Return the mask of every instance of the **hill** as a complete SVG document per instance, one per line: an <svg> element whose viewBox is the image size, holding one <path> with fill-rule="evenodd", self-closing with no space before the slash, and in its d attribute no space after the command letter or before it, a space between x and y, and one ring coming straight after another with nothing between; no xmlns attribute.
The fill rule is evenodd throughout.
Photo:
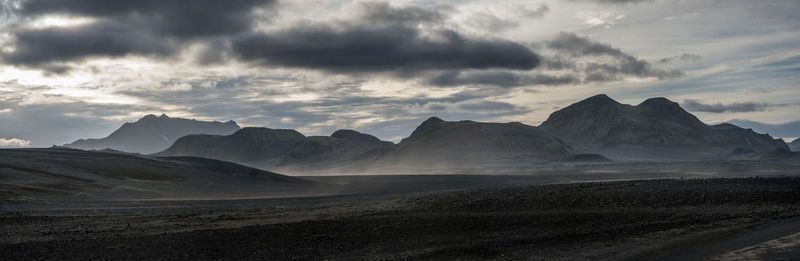
<svg viewBox="0 0 800 261"><path fill-rule="evenodd" d="M748 148L760 152L781 148L787 148L784 143L765 134L758 134L751 130L741 128L731 124L707 125L683 109L676 103L664 98L651 98L635 106L620 103L602 94L591 97L552 113L548 119L539 126L543 130L563 140L583 153L599 153L613 158L636 159L665 159L669 160L708 159L723 157L727 153L736 148Z"/></svg>
<svg viewBox="0 0 800 261"><path fill-rule="evenodd" d="M496 166L524 165L569 157L574 154L573 149L559 140L535 127L516 122L508 123L488 123L469 121L446 121L433 117L426 120L414 130L410 136L402 140L393 150L381 157L379 165L397 168L427 168L431 169L454 168L476 168Z"/></svg>
<svg viewBox="0 0 800 261"><path fill-rule="evenodd" d="M170 157L166 158L148 157L115 153L92 152L72 149L1 149L0 154L0 191L2 195L20 197L71 199L149 199L172 198L222 198L279 195L283 193L292 193L301 188L311 185L310 181L216 160L188 157Z"/></svg>
<svg viewBox="0 0 800 261"><path fill-rule="evenodd" d="M330 136L306 136L294 130L261 128L244 128L231 135L224 136L218 135L188 135L177 140L174 145L164 151L154 154L160 156L192 156L224 160L241 163L262 168L276 169L275 168L304 170L315 169L326 169L347 166L354 166L378 157L392 148L394 144L390 142L380 140L376 137L351 130L340 130L335 132Z"/></svg>
<svg viewBox="0 0 800 261"><path fill-rule="evenodd" d="M64 147L87 150L97 150L110 149L127 152L147 154L161 151L171 146L174 141L181 137L191 134L202 134L225 135L231 134L241 128L233 121L223 122L210 122L193 120L178 118L171 118L165 115L157 116L150 114L132 123L125 123L118 129L106 137L98 139L81 139L68 144L63 145Z"/></svg>

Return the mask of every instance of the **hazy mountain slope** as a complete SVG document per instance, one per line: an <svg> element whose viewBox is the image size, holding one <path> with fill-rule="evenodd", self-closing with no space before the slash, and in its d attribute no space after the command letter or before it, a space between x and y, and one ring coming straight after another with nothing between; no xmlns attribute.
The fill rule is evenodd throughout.
<svg viewBox="0 0 800 261"><path fill-rule="evenodd" d="M179 139L170 147L164 151L154 154L160 156L193 156L237 162L247 162L258 161L266 159L280 159L307 137L294 130L282 129L256 128L247 127L227 136L217 135L206 135L198 134L185 136Z"/></svg>
<svg viewBox="0 0 800 261"><path fill-rule="evenodd" d="M800 151L800 138L799 138L789 143L788 144L789 148L790 146L791 151Z"/></svg>
<svg viewBox="0 0 800 261"><path fill-rule="evenodd" d="M349 170L362 169L373 160L391 150L395 145L394 143L381 140L374 136L351 130L338 130L330 136L311 136L292 150L288 157L284 159L281 165L286 169L305 171L320 169L345 169Z"/></svg>
<svg viewBox="0 0 800 261"><path fill-rule="evenodd" d="M610 154L624 154L629 151L632 156L641 156L647 158L662 158L669 159L673 156L691 158L703 156L717 157L736 148L748 148L758 151L765 151L778 148L786 148L785 144L767 135L760 134L728 124L710 126L703 123L693 115L682 109L679 105L664 98L651 98L635 106L620 104L607 96L601 94L586 99L555 112L538 127L543 130L565 141L582 151L597 152L605 155ZM680 154L675 152L691 152Z"/></svg>
<svg viewBox="0 0 800 261"><path fill-rule="evenodd" d="M468 121L448 122L434 117L425 121L413 131L411 135L400 142L395 149L383 156L380 161L381 165L388 166L414 168L460 168L483 167L495 164L511 165L522 164L529 164L568 157L574 154L573 149L552 136L539 130L535 127L515 122L511 123L487 123Z"/></svg>
<svg viewBox="0 0 800 261"><path fill-rule="evenodd" d="M796 137L800 136L800 121L793 121L780 124L770 124L747 120L735 119L727 122L743 128L748 128L753 130L759 133L765 133L775 137Z"/></svg>
<svg viewBox="0 0 800 261"><path fill-rule="evenodd" d="M264 128L245 128L229 136L209 135L189 135L180 139L168 149L153 155L164 156L193 156L225 160L263 168L294 172L347 171L374 171L388 168L410 170L438 168L463 168L486 167L492 164L528 164L569 157L574 154L572 149L551 136L533 127L518 123L482 123L470 121L447 122L437 118L430 118L421 124L412 134L397 145L379 139L373 136L350 130L338 130L330 136L305 136L293 130L279 130Z"/></svg>
<svg viewBox="0 0 800 261"><path fill-rule="evenodd" d="M187 157L159 158L111 153L91 152L69 149L2 149L0 153L0 190L5 194L34 197L58 197L62 199L121 198L193 198L259 196L272 195L293 191L309 184L307 180L277 174L232 163L208 159Z"/></svg>
<svg viewBox="0 0 800 261"><path fill-rule="evenodd" d="M731 153L726 159L733 160L747 160L770 161L800 161L800 152L792 151L785 149L774 149L768 151L757 153L759 152L752 151L738 150Z"/></svg>
<svg viewBox="0 0 800 261"><path fill-rule="evenodd" d="M148 115L133 123L126 123L107 137L98 139L82 139L63 146L65 147L89 150L100 150L108 148L121 151L147 154L161 151L169 147L175 140L186 135L195 134L227 135L241 129L234 121L222 122L208 122L177 118L170 118L163 114L157 118L155 115Z"/></svg>
<svg viewBox="0 0 800 261"><path fill-rule="evenodd" d="M209 135L189 135L179 139L168 149L154 155L165 156L193 156L231 161L266 168L291 168L306 169L315 167L322 168L336 167L342 164L347 165L377 157L389 150L395 145L390 142L382 141L373 136L350 130L338 130L330 136L313 136L307 137L295 130L260 128L244 128L229 136Z"/></svg>

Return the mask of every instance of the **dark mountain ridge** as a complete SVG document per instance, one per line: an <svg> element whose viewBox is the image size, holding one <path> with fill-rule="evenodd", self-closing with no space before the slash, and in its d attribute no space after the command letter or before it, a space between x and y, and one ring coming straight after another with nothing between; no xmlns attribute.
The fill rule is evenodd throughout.
<svg viewBox="0 0 800 261"><path fill-rule="evenodd" d="M65 147L88 150L97 150L110 149L127 152L147 154L162 151L171 146L173 142L179 138L189 134L201 134L224 135L232 134L241 128L233 121L221 122L209 122L178 118L171 118L165 115L157 116L151 114L145 116L137 121L132 123L125 123L118 129L106 137L98 139L81 139L68 144L62 145Z"/></svg>
<svg viewBox="0 0 800 261"><path fill-rule="evenodd" d="M800 151L800 138L799 138L789 143L788 142L788 147L789 145L791 151Z"/></svg>
<svg viewBox="0 0 800 261"><path fill-rule="evenodd" d="M673 156L692 158L718 157L736 148L748 148L759 152L788 147L780 140L729 124L707 125L675 103L665 98L651 98L635 106L620 103L601 93L552 113L548 119L539 126L543 130L563 140L583 152L594 152L606 155L613 154L619 155L627 152L638 157L651 158L665 157L672 152L691 152Z"/></svg>
<svg viewBox="0 0 800 261"><path fill-rule="evenodd" d="M529 164L564 158L574 155L573 149L559 140L535 127L516 122L506 123L487 123L471 121L446 121L433 117L426 120L414 130L410 136L404 139L391 151L381 158L380 165L397 167L406 166L429 166L434 168L479 167L496 164L509 165Z"/></svg>
<svg viewBox="0 0 800 261"><path fill-rule="evenodd" d="M306 136L294 130L284 129L254 128L247 127L227 136L217 135L188 135L177 140L174 145L164 151L154 154L160 156L193 156L231 161L264 168L328 168L341 164L349 165L376 158L391 149L395 145L390 142L380 140L376 137L351 130L338 130L330 136Z"/></svg>
<svg viewBox="0 0 800 261"><path fill-rule="evenodd" d="M172 145L154 156L190 156L229 161L256 167L290 173L305 172L331 172L346 173L383 171L397 173L402 172L417 173L429 170L465 169L469 170L498 167L518 167L547 162L588 162L583 157L569 158L581 154L596 154L597 161L623 161L720 160L746 157L775 150L788 150L788 146L781 140L730 124L707 125L675 103L665 98L650 98L637 105L622 104L601 93L554 112L538 128L517 122L503 123L489 123L470 121L447 121L434 117L425 120L407 137L397 144L381 140L373 136L352 130L339 130L328 136L306 136L292 129L244 128L229 135L191 134L178 138ZM123 127L162 118L150 115L133 124L127 124ZM130 128L122 128L109 137L119 136Z"/></svg>
<svg viewBox="0 0 800 261"><path fill-rule="evenodd" d="M762 133L769 134L774 137L796 137L800 136L800 121L793 121L777 124L770 124L747 120L738 119L734 119L726 122L740 127L752 129L758 133Z"/></svg>
<svg viewBox="0 0 800 261"><path fill-rule="evenodd" d="M380 140L376 137L351 130L339 130L328 136L305 136L295 130L280 130L265 128L245 128L231 135L189 135L179 139L172 147L154 155L163 156L193 156L217 159L241 163L246 165L291 172L297 171L338 170L345 172L388 169L413 172L429 169L485 167L491 165L509 165L530 164L565 158L574 155L573 149L557 139L533 126L517 123L485 123L470 121L447 122L433 116L417 127L409 137L404 139L398 144Z"/></svg>

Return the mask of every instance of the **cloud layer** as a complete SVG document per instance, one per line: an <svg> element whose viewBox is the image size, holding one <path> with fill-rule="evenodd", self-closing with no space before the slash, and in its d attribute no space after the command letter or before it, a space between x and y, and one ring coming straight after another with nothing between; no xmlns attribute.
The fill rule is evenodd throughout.
<svg viewBox="0 0 800 261"><path fill-rule="evenodd" d="M753 102L746 102L725 104L719 103L704 103L700 101L691 99L686 99L680 104L685 108L690 111L706 112L713 113L724 113L728 112L732 113L745 112L752 112L763 111L771 107L786 106L786 104L776 104Z"/></svg>
<svg viewBox="0 0 800 261"><path fill-rule="evenodd" d="M647 61L626 53L617 48L579 36L573 33L561 32L555 39L551 40L546 43L547 47L569 56L574 57L584 57L588 56L595 57L609 57L612 61L605 63L589 62L582 65L571 65L582 70L587 74L586 79L590 81L599 80L615 79L620 77L620 75L630 75L638 77L655 77L659 79L669 79L681 77L683 73L677 70L664 70L655 68Z"/></svg>
<svg viewBox="0 0 800 261"><path fill-rule="evenodd" d="M557 109L600 92L634 105L649 97L665 97L675 100L691 99L687 104L707 122L722 122L733 117L731 113L747 112L747 117L766 122L789 121L800 115L796 104L800 42L796 19L797 1L775 0L768 5L739 0L721 6L711 0L643 1L586 0L564 1L441 1L239 0L227 1L193 0L160 1L50 0L0 0L0 137L32 141L30 146L48 146L78 139L105 136L126 121L133 121L149 113L207 120L235 120L245 126L295 128L308 135L329 134L339 128L355 129L398 141L423 120L434 115L448 120L515 121L536 125ZM757 97L760 102L734 103L743 97Z"/></svg>
<svg viewBox="0 0 800 261"><path fill-rule="evenodd" d="M127 55L163 56L172 55L181 50L181 46L200 39L223 36L233 36L252 29L257 19L268 19L254 15L254 10L261 8L268 8L276 2L272 0L237 0L229 1L195 0L160 1L155 0L133 1L75 0L28 0L23 2L16 12L27 20L32 20L54 16L83 17L90 19L89 23L67 28L18 28L13 30L15 51L3 53L3 61L17 65L48 68L54 68L51 64L82 60L91 57L119 57Z"/></svg>
<svg viewBox="0 0 800 261"><path fill-rule="evenodd" d="M267 66L271 65L317 69L339 72L345 71L377 71L398 70L404 72L437 69L487 69L491 68L532 69L539 65L539 58L523 45L509 41L493 39L478 39L465 37L454 31L435 32L434 36L424 36L417 28L397 25L373 28L359 26L338 29L322 25L291 29L271 34L256 34L233 42L233 50L244 60Z"/></svg>

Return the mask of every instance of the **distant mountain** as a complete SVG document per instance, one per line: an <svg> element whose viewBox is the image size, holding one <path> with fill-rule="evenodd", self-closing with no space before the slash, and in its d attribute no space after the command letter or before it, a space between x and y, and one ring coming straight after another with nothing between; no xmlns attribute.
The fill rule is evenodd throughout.
<svg viewBox="0 0 800 261"><path fill-rule="evenodd" d="M569 157L574 154L571 148L557 139L533 127L519 123L482 123L470 121L448 122L434 117L425 121L407 138L396 144L380 140L376 137L351 130L339 130L328 136L306 136L294 130L261 128L245 128L231 135L189 135L179 139L168 149L154 155L163 156L192 156L231 161L262 168L286 171L312 172L322 170L336 170L357 172L364 170L399 169L411 171L442 168L467 168L482 167L488 164L529 164Z"/></svg>
<svg viewBox="0 0 800 261"><path fill-rule="evenodd" d="M597 153L614 158L635 159L656 159L679 160L720 158L735 148L748 148L760 152L781 148L788 148L784 143L764 134L760 134L729 124L707 125L675 103L665 98L651 98L635 106L619 103L606 95L600 94L583 100L553 113L539 128L563 140L583 153Z"/></svg>
<svg viewBox="0 0 800 261"><path fill-rule="evenodd" d="M208 159L187 157L176 157L160 158L113 153L95 152L72 149L51 148L47 149L0 149L0 200L34 198L55 198L59 200L106 199L222 198L252 197L285 194L299 191L313 185L312 181L283 175L222 161Z"/></svg>
<svg viewBox="0 0 800 261"><path fill-rule="evenodd" d="M241 129L234 121L222 122L210 122L193 120L178 118L171 118L163 114L158 117L152 114L144 117L133 123L126 123L107 137L98 139L82 139L62 146L66 147L87 150L98 150L111 149L119 151L147 154L163 151L172 145L175 140L186 135L195 134L229 135Z"/></svg>
<svg viewBox="0 0 800 261"><path fill-rule="evenodd" d="M406 172L413 173L432 170L468 170L497 167L517 167L548 162L596 162L640 160L716 160L729 158L734 150L740 158L779 149L788 150L788 146L781 140L730 124L707 125L675 103L664 98L651 98L635 106L619 103L605 95L596 95L555 112L539 128L516 122L506 123L488 123L469 121L447 121L434 117L425 120L409 136L397 144L380 140L376 137L351 130L338 130L330 136L306 136L292 129L244 128L230 135L195 134L182 137L167 149L153 155L162 156L191 156L230 161L261 168L286 172L330 172L341 173L366 171L373 172Z"/></svg>
<svg viewBox="0 0 800 261"><path fill-rule="evenodd" d="M275 169L304 169L329 168L348 166L374 159L391 150L394 144L390 142L380 140L376 137L351 130L340 130L335 132L330 136L313 136L307 137L295 130L260 128L244 128L230 135L225 136L217 135L188 135L177 140L173 146L155 155L164 156L193 156L231 161L264 168Z"/></svg>
<svg viewBox="0 0 800 261"><path fill-rule="evenodd" d="M573 149L559 140L535 127L516 122L508 123L486 123L470 121L463 121L451 122L432 117L425 121L415 129L409 137L402 140L395 148L380 159L380 165L387 166L413 168L463 168L486 167L494 165L505 166L536 163L556 159L561 159L574 155Z"/></svg>
<svg viewBox="0 0 800 261"><path fill-rule="evenodd" d="M791 151L800 151L800 138L799 138L789 143L788 142L788 147L789 145Z"/></svg>
<svg viewBox="0 0 800 261"><path fill-rule="evenodd" d="M735 119L736 120L727 121L727 123L733 124L740 127L752 129L759 133L765 133L775 137L800 137L800 121L794 121L788 122L781 124L770 124L747 120Z"/></svg>
<svg viewBox="0 0 800 261"><path fill-rule="evenodd" d="M730 153L727 159L732 160L746 160L769 161L800 161L800 152L796 152L781 148L762 152L748 151L737 149Z"/></svg>

